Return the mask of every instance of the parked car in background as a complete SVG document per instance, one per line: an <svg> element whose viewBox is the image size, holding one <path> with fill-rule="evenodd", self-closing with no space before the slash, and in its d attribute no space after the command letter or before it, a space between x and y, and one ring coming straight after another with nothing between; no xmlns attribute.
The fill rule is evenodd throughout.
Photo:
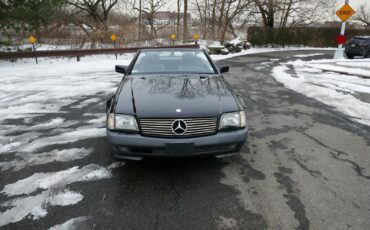
<svg viewBox="0 0 370 230"><path fill-rule="evenodd" d="M187 49L167 48L165 49L144 49L139 51L129 66L116 66L116 71L125 75L116 92L107 103L107 136L114 157L121 159L139 160L146 157L170 157L211 156L222 157L238 153L246 140L248 131L243 102L224 79L222 73L229 71L229 66L216 66L207 53L201 49Z"/></svg>
<svg viewBox="0 0 370 230"><path fill-rule="evenodd" d="M354 37L347 42L345 46L345 52L346 56L350 59L354 58L356 56L361 56L365 58L370 58L370 36L357 36L355 37Z"/></svg>
<svg viewBox="0 0 370 230"><path fill-rule="evenodd" d="M238 37L238 38L228 41L226 41L222 44L224 45L211 45L207 46L208 53L211 55L215 54L219 54L226 55L230 53L236 53L241 52L244 48L244 50L252 48L251 47L251 43L249 43L246 39L242 39Z"/></svg>
<svg viewBox="0 0 370 230"><path fill-rule="evenodd" d="M211 55L220 55L218 54L226 55L230 53L228 49L223 45L211 45L207 46L208 53Z"/></svg>

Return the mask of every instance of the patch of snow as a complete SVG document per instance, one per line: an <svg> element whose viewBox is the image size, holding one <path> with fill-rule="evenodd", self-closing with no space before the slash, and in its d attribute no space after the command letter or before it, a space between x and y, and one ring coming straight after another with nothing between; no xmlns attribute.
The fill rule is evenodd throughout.
<svg viewBox="0 0 370 230"><path fill-rule="evenodd" d="M4 153L10 151L15 148L20 146L23 144L20 142L11 142L13 143L6 144L2 145L4 144L0 144L0 153Z"/></svg>
<svg viewBox="0 0 370 230"><path fill-rule="evenodd" d="M319 69L327 71L340 72L346 73L352 75L368 76L370 79L370 70L368 70L361 68L350 68L348 64L348 67L342 67L337 65L325 64L304 64L308 67ZM370 63L369 61L369 65L370 65Z"/></svg>
<svg viewBox="0 0 370 230"><path fill-rule="evenodd" d="M121 161L116 161L118 162L115 162L108 166L109 169L113 169L121 167L125 165L125 162Z"/></svg>
<svg viewBox="0 0 370 230"><path fill-rule="evenodd" d="M12 184L7 184L1 192L9 196L12 196L32 193L39 189L46 189L63 187L76 182L97 180L101 179L105 179L111 177L111 171L104 167L92 164L80 168L76 166L62 171L45 173L36 173L29 177L18 181Z"/></svg>
<svg viewBox="0 0 370 230"><path fill-rule="evenodd" d="M99 98L89 98L91 99L87 99L81 102L77 105L72 106L72 108L76 108L81 109L90 105L90 104L94 104L99 102L102 100Z"/></svg>
<svg viewBox="0 0 370 230"><path fill-rule="evenodd" d="M46 129L51 128L62 125L64 122L65 124L65 119L61 118L55 118L45 123L42 123L35 125L31 127L30 126L30 130Z"/></svg>
<svg viewBox="0 0 370 230"><path fill-rule="evenodd" d="M61 224L53 226L54 227L49 228L49 230L75 230L79 229L79 225L83 222L84 222L89 219L89 217L83 216L84 217L79 217L73 218Z"/></svg>
<svg viewBox="0 0 370 230"><path fill-rule="evenodd" d="M1 192L2 193L8 196L19 196L11 200L5 202L0 205L3 207L10 207L2 213L0 211L0 227L12 223L20 221L30 215L33 219L38 219L47 215L48 206L66 206L76 204L82 200L83 196L79 193L65 189L66 186L77 182L84 182L109 178L112 176L111 169L123 166L124 162L116 162L106 167L91 164L83 167L77 167L77 166L58 172L36 173L29 177L18 181L12 184L7 184ZM77 219L75 222L73 219L55 227L54 229L69 229L75 226ZM35 195L30 195L40 190L44 190Z"/></svg>
<svg viewBox="0 0 370 230"><path fill-rule="evenodd" d="M57 206L55 205L62 206L66 206L75 204L79 202L83 199L83 196L80 194L72 191L68 191L68 190L62 193L58 193L50 199L50 205Z"/></svg>
<svg viewBox="0 0 370 230"><path fill-rule="evenodd" d="M0 211L0 227L6 225L10 223L14 223L20 221L30 215L34 221L47 215L47 207L50 205L54 206L55 205L63 206L75 204L82 200L84 198L81 194L67 190L51 195L50 197L49 191L44 191L39 194L25 197L18 197L14 199L5 202L0 205L3 207L11 207L2 213Z"/></svg>
<svg viewBox="0 0 370 230"><path fill-rule="evenodd" d="M241 41L240 37L238 37L234 39L229 41L229 43L234 45L235 46L243 42Z"/></svg>
<svg viewBox="0 0 370 230"><path fill-rule="evenodd" d="M87 123L91 124L95 127L104 127L106 123L106 114L102 114L99 116L95 116L98 118L87 121Z"/></svg>
<svg viewBox="0 0 370 230"><path fill-rule="evenodd" d="M225 48L225 46L221 45L210 45L207 47L212 48Z"/></svg>
<svg viewBox="0 0 370 230"><path fill-rule="evenodd" d="M49 129L61 128L65 128L80 123L77 121L67 121L66 122L64 118L56 118L51 120L44 123L40 123L32 126L20 125L5 125L3 126L7 129L3 130L0 129L0 134L10 134L21 131L21 132L30 131L39 131Z"/></svg>
<svg viewBox="0 0 370 230"><path fill-rule="evenodd" d="M22 147L18 149L18 151L25 152L32 152L44 147L47 146L58 144L64 144L74 142L81 140L92 138L105 136L106 132L105 128L92 128L89 126L82 126L84 127L80 127L73 131L63 133L58 135L47 137L40 138L36 139L30 143L28 144L23 145Z"/></svg>
<svg viewBox="0 0 370 230"><path fill-rule="evenodd" d="M293 76L288 73L289 68L284 65L273 68L273 77L278 81L284 84L284 86L295 91L318 100L324 103L334 107L338 110L349 116L354 120L366 125L370 125L370 103L363 102L352 95L354 92L370 93L370 79L364 79L354 76L350 76L332 73L322 73L307 71L307 69L301 67L306 65L302 65L302 61L298 61L296 66L292 63L298 76Z"/></svg>
<svg viewBox="0 0 370 230"><path fill-rule="evenodd" d="M29 166L41 165L53 162L64 162L71 161L84 158L85 157L92 153L93 149L92 148L88 149L84 148L73 148L71 149L55 150L48 152L38 154L32 153L17 153L16 155L18 158L11 161L6 161L0 162L0 167L2 171L13 169L13 171L17 171Z"/></svg>
<svg viewBox="0 0 370 230"><path fill-rule="evenodd" d="M322 55L324 55L324 53L314 53L312 54L308 54L294 55L293 57L301 58L310 57Z"/></svg>

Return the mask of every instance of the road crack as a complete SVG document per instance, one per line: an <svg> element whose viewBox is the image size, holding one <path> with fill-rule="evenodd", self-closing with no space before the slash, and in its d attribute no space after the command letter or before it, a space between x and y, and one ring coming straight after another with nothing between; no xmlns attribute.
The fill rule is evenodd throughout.
<svg viewBox="0 0 370 230"><path fill-rule="evenodd" d="M310 229L310 222L307 217L306 214L305 207L301 200L295 195L294 186L295 182L288 176L281 172L275 172L274 175L277 180L277 182L283 186L286 190L287 194L285 194L282 196L288 200L286 203L294 213L294 218L298 221L299 225L296 229L306 230Z"/></svg>

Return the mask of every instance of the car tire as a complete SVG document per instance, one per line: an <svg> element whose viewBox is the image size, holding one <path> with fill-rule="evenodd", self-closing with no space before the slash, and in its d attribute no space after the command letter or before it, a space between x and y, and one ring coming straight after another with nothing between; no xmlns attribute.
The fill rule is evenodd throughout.
<svg viewBox="0 0 370 230"><path fill-rule="evenodd" d="M353 59L355 57L353 55L347 54L346 55L348 59Z"/></svg>
<svg viewBox="0 0 370 230"><path fill-rule="evenodd" d="M364 58L370 58L370 51L368 51L364 56Z"/></svg>

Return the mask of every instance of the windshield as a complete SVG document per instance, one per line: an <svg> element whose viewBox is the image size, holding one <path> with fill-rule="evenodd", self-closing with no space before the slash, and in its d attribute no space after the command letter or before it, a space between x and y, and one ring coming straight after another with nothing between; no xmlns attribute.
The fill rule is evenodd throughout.
<svg viewBox="0 0 370 230"><path fill-rule="evenodd" d="M131 72L132 74L139 73L193 73L210 74L214 74L215 71L205 54L203 50L190 50L172 51L144 50L140 52Z"/></svg>

